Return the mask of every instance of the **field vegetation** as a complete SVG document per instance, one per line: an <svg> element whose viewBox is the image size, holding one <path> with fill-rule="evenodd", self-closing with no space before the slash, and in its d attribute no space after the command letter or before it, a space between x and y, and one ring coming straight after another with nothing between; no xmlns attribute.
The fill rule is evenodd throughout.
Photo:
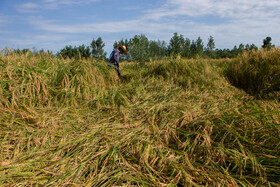
<svg viewBox="0 0 280 187"><path fill-rule="evenodd" d="M82 59L72 58L60 59L48 53L39 54L7 52L0 55L0 186L171 186L280 186L280 114L279 91L280 49L272 49L268 51L264 50L248 51L233 59L193 59L171 58L143 63L127 62L120 63L120 69L124 76L124 80L119 80L115 71L102 60L92 58Z"/></svg>

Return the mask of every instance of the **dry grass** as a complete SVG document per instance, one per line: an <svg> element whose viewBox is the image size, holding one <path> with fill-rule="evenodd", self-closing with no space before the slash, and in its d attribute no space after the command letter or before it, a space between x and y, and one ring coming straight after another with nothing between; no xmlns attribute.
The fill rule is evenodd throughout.
<svg viewBox="0 0 280 187"><path fill-rule="evenodd" d="M103 62L92 60L65 60L57 59L48 54L36 56L30 54L22 55L9 54L0 56L0 141L0 186L18 185L23 186L153 186L267 186L279 185L280 157L280 123L279 102L274 100L256 100L245 92L234 87L224 78L223 73L228 60L217 61L209 60L185 60L181 59L155 62L140 66L134 63L124 63L120 65L126 80L119 81L116 72Z"/></svg>

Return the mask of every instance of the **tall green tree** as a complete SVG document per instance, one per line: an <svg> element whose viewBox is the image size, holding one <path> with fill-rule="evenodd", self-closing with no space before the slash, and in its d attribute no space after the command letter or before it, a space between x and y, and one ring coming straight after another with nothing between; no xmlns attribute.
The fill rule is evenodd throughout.
<svg viewBox="0 0 280 187"><path fill-rule="evenodd" d="M92 50L91 52L92 56L98 58L103 58L101 57L105 58L106 56L106 52L104 52L105 43L103 42L101 37L98 37L95 41L95 39L92 40L91 45Z"/></svg>
<svg viewBox="0 0 280 187"><path fill-rule="evenodd" d="M182 53L184 45L184 40L183 35L178 35L178 33L174 33L173 37L170 40L168 48L169 54L171 56L178 56L179 54L182 55Z"/></svg>
<svg viewBox="0 0 280 187"><path fill-rule="evenodd" d="M77 46L73 47L72 47L71 45L69 46L64 47L66 48L61 49L59 53L57 55L63 58L74 58L78 59L79 58L89 58L91 56L90 51L90 47L88 46L83 45L76 47Z"/></svg>
<svg viewBox="0 0 280 187"><path fill-rule="evenodd" d="M186 38L184 42L182 53L182 57L190 58L191 56L191 40L188 38Z"/></svg>
<svg viewBox="0 0 280 187"><path fill-rule="evenodd" d="M142 63L149 60L149 51L148 53L149 45L149 41L147 37L143 34L139 35L135 35L134 38L130 39L129 43L128 47L129 45L128 55L128 59L131 60L137 61Z"/></svg>
<svg viewBox="0 0 280 187"><path fill-rule="evenodd" d="M165 57L166 53L166 45L165 41L163 41L157 40L159 41L149 41L149 47L148 51L149 53L149 57L152 59L163 59L161 58Z"/></svg>
<svg viewBox="0 0 280 187"><path fill-rule="evenodd" d="M262 49L263 48L268 48L266 49L270 50L272 46L271 40L272 42L272 38L270 37L266 37L263 41Z"/></svg>
<svg viewBox="0 0 280 187"><path fill-rule="evenodd" d="M216 56L216 58L232 58L232 50L228 49L217 49L215 50Z"/></svg>
<svg viewBox="0 0 280 187"><path fill-rule="evenodd" d="M243 53L244 49L245 51L245 46L241 43L238 48L238 52L239 54Z"/></svg>
<svg viewBox="0 0 280 187"><path fill-rule="evenodd" d="M250 50L250 45L248 44L245 45L245 50L248 51Z"/></svg>
<svg viewBox="0 0 280 187"><path fill-rule="evenodd" d="M125 39L121 39L121 40L117 42L117 41L114 42L113 47L115 50L117 48L118 44L125 45L128 51L129 45L129 40L127 39L123 40Z"/></svg>
<svg viewBox="0 0 280 187"><path fill-rule="evenodd" d="M84 44L78 47L78 52L81 58L89 58L91 55L90 51L90 47L89 46L85 46Z"/></svg>
<svg viewBox="0 0 280 187"><path fill-rule="evenodd" d="M197 48L196 43L193 39L190 45L190 58L192 58L196 56Z"/></svg>
<svg viewBox="0 0 280 187"><path fill-rule="evenodd" d="M208 39L207 48L207 50L211 52L214 51L215 47L215 44L213 36L209 36L211 37Z"/></svg>
<svg viewBox="0 0 280 187"><path fill-rule="evenodd" d="M200 57L204 56L203 55L203 49L204 47L202 39L199 37L198 37L196 41L196 51L197 49L196 54L197 55Z"/></svg>
<svg viewBox="0 0 280 187"><path fill-rule="evenodd" d="M76 47L72 47L70 44L68 47L68 44L65 48L61 49L59 53L58 52L58 56L61 56L63 58L76 58L80 57L78 55L78 51Z"/></svg>
<svg viewBox="0 0 280 187"><path fill-rule="evenodd" d="M258 50L258 47L254 44L249 44L251 45L247 44L245 48L247 50Z"/></svg>
<svg viewBox="0 0 280 187"><path fill-rule="evenodd" d="M239 51L236 45L234 45L234 47L231 51L231 55L232 53L231 57L236 57L238 55Z"/></svg>
<svg viewBox="0 0 280 187"><path fill-rule="evenodd" d="M205 53L206 53L206 56L210 58L216 58L216 53L214 49L215 49L215 44L213 36L210 36L210 38L208 38L208 41Z"/></svg>
<svg viewBox="0 0 280 187"><path fill-rule="evenodd" d="M203 47L204 47L202 39L199 36L196 41L192 40L192 42L190 46L190 53L191 53L190 57L194 58L195 56L195 58L199 56L200 57L204 56L203 55Z"/></svg>

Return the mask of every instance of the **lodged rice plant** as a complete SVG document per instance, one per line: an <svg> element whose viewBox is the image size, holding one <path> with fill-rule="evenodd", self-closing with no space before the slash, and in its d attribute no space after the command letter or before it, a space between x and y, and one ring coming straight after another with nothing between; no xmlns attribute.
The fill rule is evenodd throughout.
<svg viewBox="0 0 280 187"><path fill-rule="evenodd" d="M245 90L249 93L253 95L257 95L263 97L264 97L270 94L274 95L274 97L278 97L280 89L280 48L273 48L270 50L263 49L259 51L254 51L245 52L230 63L225 72L226 75L230 82L234 85Z"/></svg>
<svg viewBox="0 0 280 187"><path fill-rule="evenodd" d="M50 54L30 55L11 54L0 54L0 186L176 186L279 186L280 166L280 105L278 100L257 100L242 90L231 85L223 73L230 60L209 60L205 59L189 60L182 59L155 61L140 66L135 63L122 62L120 68L124 76L124 80L119 80L115 71L107 66L105 62L92 59L58 59Z"/></svg>
<svg viewBox="0 0 280 187"><path fill-rule="evenodd" d="M27 105L31 106L46 105L51 105L55 104L59 105L69 103L78 103L81 101L87 101L92 99L92 93L99 89L113 84L117 82L117 79L105 64L94 60L76 60L72 59L64 60L55 58L50 54L41 54L37 55L27 54L23 54L19 55L14 53L1 56L0 67L1 75L1 96L2 104L13 108Z"/></svg>

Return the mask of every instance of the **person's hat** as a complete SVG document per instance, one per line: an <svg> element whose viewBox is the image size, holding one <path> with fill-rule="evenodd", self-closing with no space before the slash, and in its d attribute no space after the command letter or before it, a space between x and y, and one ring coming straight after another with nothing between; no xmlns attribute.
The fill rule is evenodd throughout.
<svg viewBox="0 0 280 187"><path fill-rule="evenodd" d="M123 51L123 54L127 55L127 53L126 46L124 45L119 44L118 47L119 49L120 47Z"/></svg>

